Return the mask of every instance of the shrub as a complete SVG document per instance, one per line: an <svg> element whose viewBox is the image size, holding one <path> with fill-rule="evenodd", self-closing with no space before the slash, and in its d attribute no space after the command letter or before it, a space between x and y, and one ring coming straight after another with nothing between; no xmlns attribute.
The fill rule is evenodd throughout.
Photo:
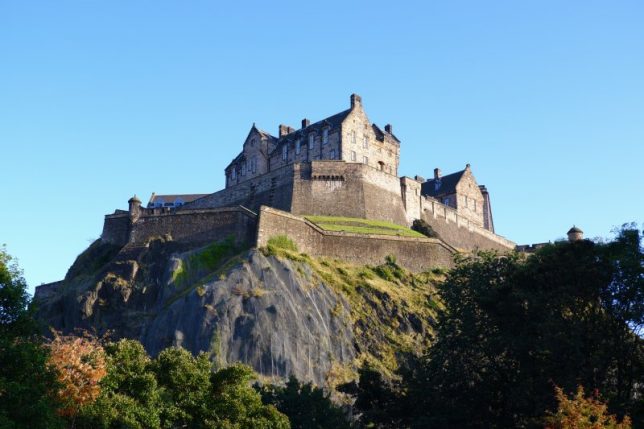
<svg viewBox="0 0 644 429"><path fill-rule="evenodd" d="M288 236L284 235L278 235L270 238L269 239L267 244L269 248L272 247L277 249L281 249L286 250L297 252L298 250L296 245Z"/></svg>
<svg viewBox="0 0 644 429"><path fill-rule="evenodd" d="M438 238L439 236L427 222L422 219L417 219L413 221L411 229L420 233L430 238Z"/></svg>

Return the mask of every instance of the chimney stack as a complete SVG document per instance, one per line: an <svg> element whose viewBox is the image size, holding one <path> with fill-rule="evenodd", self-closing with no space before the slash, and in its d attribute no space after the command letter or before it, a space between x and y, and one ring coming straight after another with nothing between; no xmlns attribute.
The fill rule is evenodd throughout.
<svg viewBox="0 0 644 429"><path fill-rule="evenodd" d="M385 131L390 134L393 134L393 128L391 124L386 124L385 127Z"/></svg>
<svg viewBox="0 0 644 429"><path fill-rule="evenodd" d="M434 171L434 178L435 180L439 180L441 177L441 170L439 168L435 168Z"/></svg>
<svg viewBox="0 0 644 429"><path fill-rule="evenodd" d="M354 108L357 104L361 104L361 97L358 95L354 93L355 94L352 94L350 98L351 102L351 108Z"/></svg>
<svg viewBox="0 0 644 429"><path fill-rule="evenodd" d="M279 134L278 134L280 138L289 134L289 130L292 128L288 126L283 124L280 124L279 127Z"/></svg>
<svg viewBox="0 0 644 429"><path fill-rule="evenodd" d="M309 126L310 124L310 120L306 118L304 118L303 120L302 118L301 124L303 129Z"/></svg>

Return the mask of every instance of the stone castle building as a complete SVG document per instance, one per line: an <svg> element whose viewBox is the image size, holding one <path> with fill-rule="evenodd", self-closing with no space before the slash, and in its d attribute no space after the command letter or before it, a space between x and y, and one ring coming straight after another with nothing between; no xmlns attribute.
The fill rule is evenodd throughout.
<svg viewBox="0 0 644 429"><path fill-rule="evenodd" d="M352 94L349 108L315 123L303 118L299 130L283 124L279 126L278 136L274 136L253 125L243 143L241 151L225 169L226 188L211 194L153 195L145 208L137 198L130 199L128 211L119 210L106 217L102 239L129 246L143 245L151 236L169 234L176 240L196 241L223 238L223 234L234 234L241 240L259 246L270 234L287 233L300 241L299 246L310 254L336 256L340 251L337 244L352 234L338 232L339 236L320 230L305 219L305 215L327 215L389 221L396 224L410 226L415 219L422 219L429 223L440 237L425 246L433 249L439 247L449 254L481 248L503 250L514 249L514 243L495 234L489 192L477 182L468 163L463 170L445 175L435 168L433 178L398 176L401 143L388 123L382 128L370 122L360 96ZM364 262L382 257L387 248L384 237L364 237L353 237L355 243L364 243ZM418 255L418 242L414 242L412 251L407 259L411 260ZM400 238L396 245L399 252L405 241Z"/></svg>

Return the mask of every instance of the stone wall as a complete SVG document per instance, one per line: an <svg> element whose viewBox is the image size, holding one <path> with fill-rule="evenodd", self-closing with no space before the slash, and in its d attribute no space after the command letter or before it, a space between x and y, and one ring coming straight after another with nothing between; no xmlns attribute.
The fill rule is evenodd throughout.
<svg viewBox="0 0 644 429"><path fill-rule="evenodd" d="M239 207L231 207L229 208L179 211L172 213L148 216L141 216L133 226L129 242L133 244L145 244L151 237L169 234L174 241L190 243L207 242L224 239L233 235L238 243L252 244L254 242L257 217L253 212Z"/></svg>
<svg viewBox="0 0 644 429"><path fill-rule="evenodd" d="M492 249L503 251L513 250L515 247L515 243L491 232L478 225L470 220L459 215L456 210L430 198L421 197L421 218L430 224L443 240L452 246L461 250Z"/></svg>
<svg viewBox="0 0 644 429"><path fill-rule="evenodd" d="M172 211L164 211L141 209L141 214L135 223L131 223L128 214L110 215L106 216L103 232L101 239L110 243L120 245L130 244L135 246L144 245L153 237L170 235L174 241L185 243L197 243L214 241L223 239L233 235L238 243L253 244L255 240L257 217L255 213L241 207L229 207L228 208Z"/></svg>
<svg viewBox="0 0 644 429"><path fill-rule="evenodd" d="M130 220L128 211L117 210L114 214L107 215L105 216L103 230L101 235L101 239L111 244L120 245L124 245L128 242L130 229Z"/></svg>
<svg viewBox="0 0 644 429"><path fill-rule="evenodd" d="M309 215L325 215L355 217L390 221L402 225L407 225L404 209L400 194L400 186L399 179L394 176L386 174L366 165L341 161L313 161L309 163L295 164L295 168L292 203L289 211L294 214Z"/></svg>
<svg viewBox="0 0 644 429"><path fill-rule="evenodd" d="M369 235L340 232L325 231L302 218L285 212L266 207L262 207L260 211L257 240L257 247L266 246L270 238L279 235L286 235L297 244L299 251L314 256L319 256L335 258L358 264L366 264L377 265L383 263L388 255L395 255L399 264L413 271L419 272L438 267L451 267L454 249L438 239L402 237L397 237L381 235Z"/></svg>
<svg viewBox="0 0 644 429"><path fill-rule="evenodd" d="M208 208L228 207L241 205L255 211L262 205L266 205L284 210L289 210L291 206L293 185L294 163L263 175L229 187L184 205L179 211Z"/></svg>

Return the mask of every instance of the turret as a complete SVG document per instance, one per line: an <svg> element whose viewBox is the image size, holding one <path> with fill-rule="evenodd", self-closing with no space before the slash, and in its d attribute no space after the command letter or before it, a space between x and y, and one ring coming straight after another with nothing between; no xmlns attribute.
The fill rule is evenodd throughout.
<svg viewBox="0 0 644 429"><path fill-rule="evenodd" d="M135 195L133 197L128 200L129 212L129 216L132 223L136 222L139 218L141 209L140 210L141 202L139 198Z"/></svg>
<svg viewBox="0 0 644 429"><path fill-rule="evenodd" d="M580 241L578 240L583 240L583 231L575 226L573 224L573 227L567 232L568 240L571 242Z"/></svg>

